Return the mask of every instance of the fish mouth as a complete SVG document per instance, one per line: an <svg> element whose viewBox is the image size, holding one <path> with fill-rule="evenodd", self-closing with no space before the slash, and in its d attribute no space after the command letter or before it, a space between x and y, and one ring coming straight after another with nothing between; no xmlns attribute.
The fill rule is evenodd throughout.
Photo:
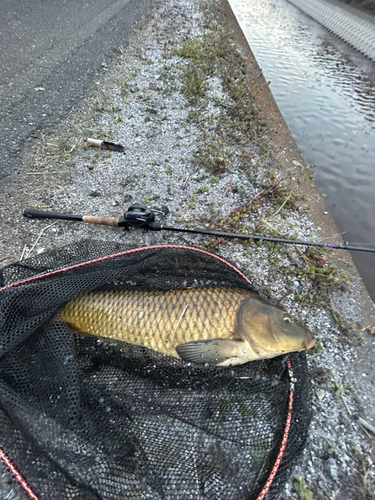
<svg viewBox="0 0 375 500"><path fill-rule="evenodd" d="M311 340L306 340L303 342L303 346L306 351L310 349L314 346L316 342L316 338L313 337Z"/></svg>

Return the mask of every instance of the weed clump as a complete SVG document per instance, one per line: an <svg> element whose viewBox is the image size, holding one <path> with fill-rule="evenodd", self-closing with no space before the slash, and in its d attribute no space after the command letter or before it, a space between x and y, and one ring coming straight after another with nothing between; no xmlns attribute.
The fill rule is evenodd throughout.
<svg viewBox="0 0 375 500"><path fill-rule="evenodd" d="M245 144L252 141L263 127L261 123L247 79L245 61L236 48L230 37L217 22L214 13L206 11L206 32L202 35L190 38L174 53L183 59L184 71L181 89L189 105L195 107L189 112L187 121L198 125L203 130L203 144L196 149L193 161L203 167L213 175L224 173L230 161L230 144ZM208 92L212 77L219 81L225 97L225 104L215 96ZM222 108L215 118L207 117L205 111L209 105ZM211 127L207 134L207 126Z"/></svg>
<svg viewBox="0 0 375 500"><path fill-rule="evenodd" d="M188 66L185 76L185 83L183 87L186 96L191 104L195 104L199 98L203 97L207 89L207 85L205 81L205 75L201 68L190 65Z"/></svg>

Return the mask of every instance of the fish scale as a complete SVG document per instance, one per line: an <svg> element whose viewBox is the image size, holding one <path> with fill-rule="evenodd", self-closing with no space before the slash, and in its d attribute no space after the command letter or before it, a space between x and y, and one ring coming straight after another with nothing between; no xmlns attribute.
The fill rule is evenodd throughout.
<svg viewBox="0 0 375 500"><path fill-rule="evenodd" d="M144 346L170 355L177 356L175 349L176 345L193 341L217 338L233 338L236 312L245 298L254 294L246 290L225 288L210 288L206 287L183 290L155 291L130 290L112 291L95 291L84 294L68 302L61 313L62 319L79 331L100 336L109 337Z"/></svg>

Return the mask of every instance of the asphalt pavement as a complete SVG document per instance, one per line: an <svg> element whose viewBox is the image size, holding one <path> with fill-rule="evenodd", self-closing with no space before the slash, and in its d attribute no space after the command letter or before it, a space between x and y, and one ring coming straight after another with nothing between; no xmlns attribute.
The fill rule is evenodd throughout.
<svg viewBox="0 0 375 500"><path fill-rule="evenodd" d="M80 2L73 0L32 0L2 0L1 5L0 29L0 193L5 191L12 180L13 174L22 169L21 152L28 139L50 131L85 97L96 76L102 72L119 46L126 44L126 39L147 9L152 0L87 0Z"/></svg>

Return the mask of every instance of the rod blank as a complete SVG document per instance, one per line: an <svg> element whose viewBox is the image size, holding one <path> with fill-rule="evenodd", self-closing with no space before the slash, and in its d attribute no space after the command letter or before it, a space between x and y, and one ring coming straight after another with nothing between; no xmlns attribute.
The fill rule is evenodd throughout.
<svg viewBox="0 0 375 500"><path fill-rule="evenodd" d="M344 242L342 245L337 245L325 243L307 241L297 240L291 240L280 238L247 234L248 235L243 234L229 233L216 231L191 228L180 228L161 225L161 230L168 230L180 232L184 232L202 234L223 237L246 239L260 240L286 244L321 247L325 248L355 251L359 251L375 253L375 248L356 247L350 246Z"/></svg>

